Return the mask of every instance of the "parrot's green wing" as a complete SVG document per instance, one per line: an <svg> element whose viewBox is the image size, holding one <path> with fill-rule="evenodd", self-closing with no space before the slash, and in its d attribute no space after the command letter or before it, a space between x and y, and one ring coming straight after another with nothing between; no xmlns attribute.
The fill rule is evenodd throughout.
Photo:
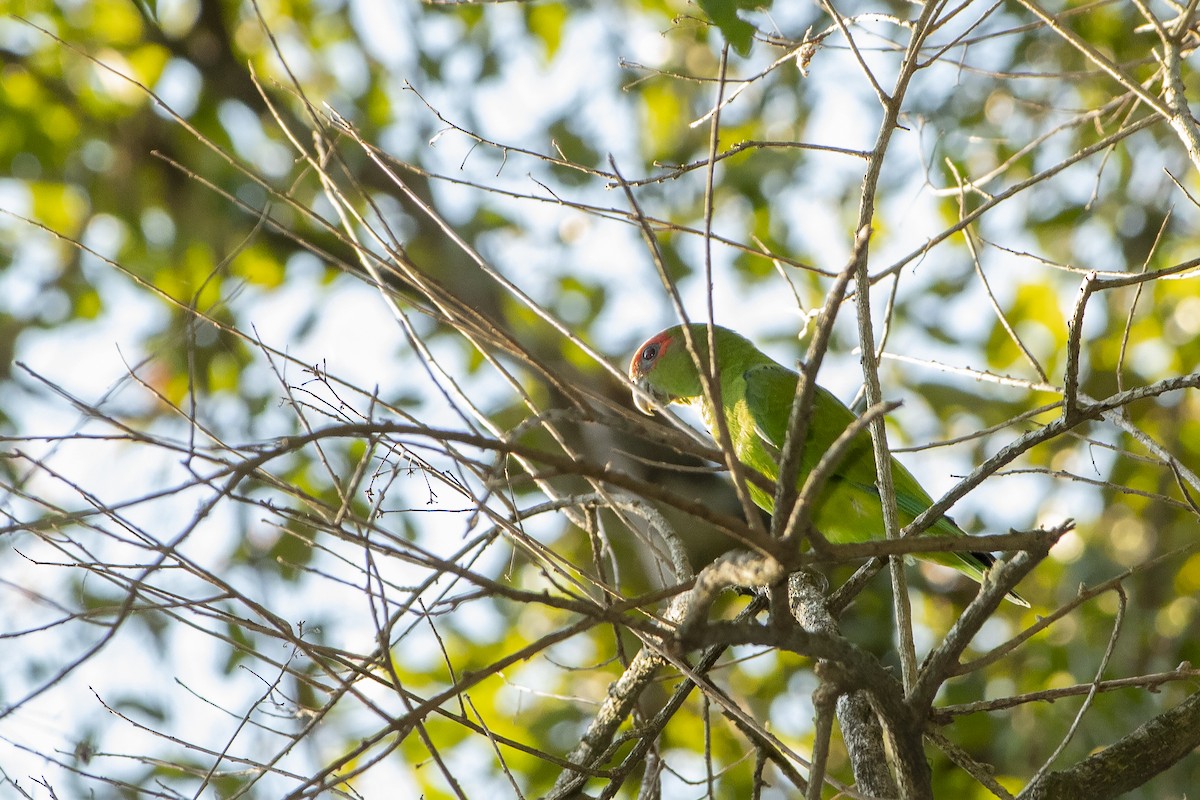
<svg viewBox="0 0 1200 800"><path fill-rule="evenodd" d="M831 541L864 541L883 536L882 510L870 434L865 430L857 434L841 461L834 469L822 494L814 520ZM784 444L788 418L799 378L797 373L775 363L753 365L744 372L744 400L766 457L775 461L774 468L764 469L760 458L741 458L772 478L778 475L777 463ZM818 386L815 393L812 413L798 477L799 486L833 443L856 419L855 415L831 393ZM891 467L901 528L932 505L932 500L908 470L893 457ZM954 568L980 581L994 559L989 553L920 553L922 558ZM929 530L936 535L967 535L949 516L942 516ZM1020 596L1010 592L1010 599L1019 604L1028 605Z"/></svg>
<svg viewBox="0 0 1200 800"><path fill-rule="evenodd" d="M759 435L771 448L776 458L782 450L789 415L799 375L777 364L756 365L746 371L746 403ZM801 481L834 442L856 419L855 415L832 394L818 385L814 398L813 411L800 470ZM869 431L862 430L855 437L840 463L834 469L830 479L870 495L878 502L877 475ZM892 459L892 471L898 509L906 524L931 505L932 500L908 470L899 461ZM932 527L939 534L961 534L965 533L946 516Z"/></svg>
<svg viewBox="0 0 1200 800"><path fill-rule="evenodd" d="M758 435L777 458L783 449L787 424L799 377L794 371L773 363L755 365L744 372L746 405ZM800 471L801 477L806 476L835 441L855 420L855 415L833 395L817 385ZM865 430L859 434L834 473L837 478L874 489L876 477L869 434Z"/></svg>

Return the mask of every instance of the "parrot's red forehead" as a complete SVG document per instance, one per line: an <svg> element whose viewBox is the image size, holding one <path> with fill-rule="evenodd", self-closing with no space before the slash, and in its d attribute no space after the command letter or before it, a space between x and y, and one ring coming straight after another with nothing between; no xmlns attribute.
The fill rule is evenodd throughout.
<svg viewBox="0 0 1200 800"><path fill-rule="evenodd" d="M674 339L672 332L668 330L664 330L647 340L642 346L642 350L651 345L660 345L660 351L665 350Z"/></svg>
<svg viewBox="0 0 1200 800"><path fill-rule="evenodd" d="M669 348L674 341L671 330L664 330L644 342L633 355L629 370L631 377L642 373L661 357Z"/></svg>

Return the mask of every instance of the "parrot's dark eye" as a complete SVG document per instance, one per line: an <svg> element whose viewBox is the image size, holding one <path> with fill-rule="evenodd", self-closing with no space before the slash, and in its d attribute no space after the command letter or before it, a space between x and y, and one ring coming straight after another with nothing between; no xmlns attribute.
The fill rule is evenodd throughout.
<svg viewBox="0 0 1200 800"><path fill-rule="evenodd" d="M657 343L651 344L645 347L641 355L641 360L645 363L653 361L657 356L659 352L659 346Z"/></svg>

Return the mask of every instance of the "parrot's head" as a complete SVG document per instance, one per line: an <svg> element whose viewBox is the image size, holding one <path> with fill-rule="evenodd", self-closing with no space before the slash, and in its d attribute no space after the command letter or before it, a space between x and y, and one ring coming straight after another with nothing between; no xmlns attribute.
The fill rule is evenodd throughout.
<svg viewBox="0 0 1200 800"><path fill-rule="evenodd" d="M682 326L675 326L658 333L640 346L634 355L629 368L629 379L641 390L660 404L689 403L701 397L703 391L696 366L688 349ZM691 329L693 343L702 357L707 351L707 330L703 324L692 324ZM634 403L644 414L653 415L654 407L642 394L634 392Z"/></svg>

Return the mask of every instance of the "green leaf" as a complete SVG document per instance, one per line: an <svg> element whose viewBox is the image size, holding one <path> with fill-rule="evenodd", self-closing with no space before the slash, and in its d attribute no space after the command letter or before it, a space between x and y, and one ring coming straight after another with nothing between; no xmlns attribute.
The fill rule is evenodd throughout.
<svg viewBox="0 0 1200 800"><path fill-rule="evenodd" d="M547 62L553 59L556 54L561 43L563 30L567 19L567 12L565 7L558 3L551 3L526 6L527 25L530 31L541 40L545 47L545 56Z"/></svg>
<svg viewBox="0 0 1200 800"><path fill-rule="evenodd" d="M732 45L737 53L743 57L748 56L756 27L738 17L737 10L758 8L760 4L751 0L697 0L698 5L720 30L727 42Z"/></svg>

